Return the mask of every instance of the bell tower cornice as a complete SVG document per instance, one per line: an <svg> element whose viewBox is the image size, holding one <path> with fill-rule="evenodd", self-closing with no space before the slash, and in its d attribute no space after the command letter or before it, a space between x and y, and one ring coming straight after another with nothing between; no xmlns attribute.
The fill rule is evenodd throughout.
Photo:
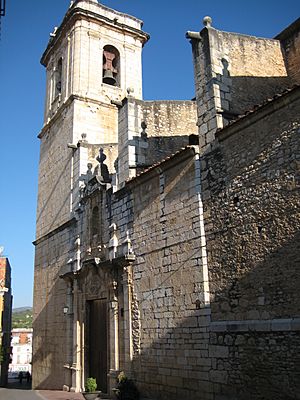
<svg viewBox="0 0 300 400"><path fill-rule="evenodd" d="M70 8L66 14L60 26L52 33L46 49L41 58L41 64L47 66L52 52L61 41L61 40L78 20L84 20L98 23L102 26L106 26L111 30L121 32L127 35L129 35L137 39L144 45L149 40L150 35L138 28L143 26L143 21L131 16L114 10L91 1L84 0L75 2Z"/></svg>
<svg viewBox="0 0 300 400"><path fill-rule="evenodd" d="M69 97L62 105L63 106L59 107L57 111L51 119L45 123L43 127L37 136L40 139L44 138L43 137L47 132L53 125L61 116L68 107L72 104L74 100L80 101L86 104L87 103L92 103L99 106L109 109L116 109L116 105L112 102L111 103L107 103L90 98L72 94Z"/></svg>

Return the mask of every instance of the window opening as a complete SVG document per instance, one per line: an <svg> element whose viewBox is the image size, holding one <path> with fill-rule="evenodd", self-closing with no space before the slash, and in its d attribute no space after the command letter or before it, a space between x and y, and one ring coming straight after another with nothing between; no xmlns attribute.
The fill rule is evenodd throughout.
<svg viewBox="0 0 300 400"><path fill-rule="evenodd" d="M56 68L55 75L55 97L59 94L61 93L62 83L62 59L61 57L58 61Z"/></svg>
<svg viewBox="0 0 300 400"><path fill-rule="evenodd" d="M120 86L120 56L118 51L115 47L108 45L104 47L103 52L103 83L105 83L114 86Z"/></svg>
<svg viewBox="0 0 300 400"><path fill-rule="evenodd" d="M95 206L92 211L92 217L91 226L92 236L97 235L98 235L99 231L99 208L96 206Z"/></svg>

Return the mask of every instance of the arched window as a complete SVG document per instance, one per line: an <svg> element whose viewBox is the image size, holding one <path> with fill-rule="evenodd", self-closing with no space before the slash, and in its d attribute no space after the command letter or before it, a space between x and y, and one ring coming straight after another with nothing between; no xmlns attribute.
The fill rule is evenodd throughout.
<svg viewBox="0 0 300 400"><path fill-rule="evenodd" d="M108 84L114 86L120 86L120 55L118 50L114 47L110 45L106 45L103 50L103 83Z"/></svg>
<svg viewBox="0 0 300 400"><path fill-rule="evenodd" d="M62 85L62 58L60 58L57 63L55 73L55 97L59 94L61 93Z"/></svg>
<svg viewBox="0 0 300 400"><path fill-rule="evenodd" d="M93 236L98 235L99 231L99 223L100 225L99 216L99 208L96 206L95 206L92 211L91 228L92 237Z"/></svg>

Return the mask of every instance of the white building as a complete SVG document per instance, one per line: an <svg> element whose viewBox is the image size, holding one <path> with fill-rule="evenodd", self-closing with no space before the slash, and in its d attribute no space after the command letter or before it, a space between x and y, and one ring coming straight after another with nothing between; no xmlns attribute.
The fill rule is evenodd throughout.
<svg viewBox="0 0 300 400"><path fill-rule="evenodd" d="M11 342L12 350L12 361L9 366L9 373L22 371L26 372L28 371L31 373L32 349L32 332L33 332L32 328L27 329L23 328L16 328L12 330L12 338Z"/></svg>

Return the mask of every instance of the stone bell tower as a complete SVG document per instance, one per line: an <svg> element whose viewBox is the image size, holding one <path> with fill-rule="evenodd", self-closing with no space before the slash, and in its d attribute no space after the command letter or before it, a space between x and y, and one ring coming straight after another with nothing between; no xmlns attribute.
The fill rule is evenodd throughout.
<svg viewBox="0 0 300 400"><path fill-rule="evenodd" d="M40 62L46 69L46 96L43 128L39 134L40 144L39 179L35 246L34 323L33 387L61 389L66 382L64 365L68 364L71 356L66 349L73 327L68 326L64 313L66 296L64 282L59 278L63 270L74 257L74 244L77 232L76 208L78 203L80 177L87 173L87 162L95 163L95 156L101 146L106 153L109 172L114 173L114 163L118 155L118 106L128 93L138 99L142 99L142 78L141 61L142 47L149 37L141 29L143 22L134 17L110 9L100 4L95 0L77 0L71 4L60 26L51 33L49 42Z"/></svg>

